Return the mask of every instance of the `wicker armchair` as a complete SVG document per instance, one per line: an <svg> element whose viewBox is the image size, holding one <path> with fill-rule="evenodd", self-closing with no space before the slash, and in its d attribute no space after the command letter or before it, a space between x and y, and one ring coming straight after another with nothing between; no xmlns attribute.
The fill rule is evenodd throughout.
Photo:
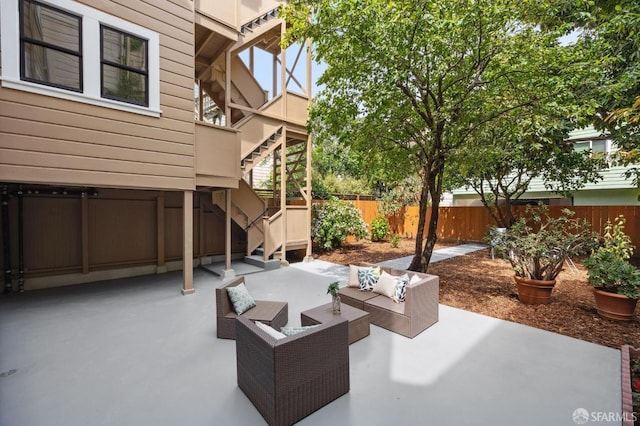
<svg viewBox="0 0 640 426"><path fill-rule="evenodd" d="M224 283L223 285L216 289L216 302L217 338L235 339L236 317L238 316L234 310L226 289L232 286L236 286L244 282L244 277L240 276ZM256 300L256 306L241 315L253 321L258 320L277 329L285 325L288 321L288 305L286 302L268 301L262 301Z"/></svg>
<svg viewBox="0 0 640 426"><path fill-rule="evenodd" d="M236 321L237 384L270 425L290 425L298 421L349 391L350 387L349 368L348 320L338 318L301 333L280 339L276 339L257 327L252 321L240 316Z"/></svg>

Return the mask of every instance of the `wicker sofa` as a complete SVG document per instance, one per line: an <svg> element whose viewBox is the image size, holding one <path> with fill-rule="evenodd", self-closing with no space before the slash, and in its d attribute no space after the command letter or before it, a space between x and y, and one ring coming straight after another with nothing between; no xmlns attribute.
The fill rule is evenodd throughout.
<svg viewBox="0 0 640 426"><path fill-rule="evenodd" d="M217 338L235 339L236 317L238 317L234 309L226 289L232 286L236 286L244 282L244 277L242 276L227 281L222 285L216 289L216 306ZM241 315L241 316L254 321L258 320L277 329L287 324L288 320L288 305L286 302L270 301L262 301L256 300L256 306Z"/></svg>
<svg viewBox="0 0 640 426"><path fill-rule="evenodd" d="M242 315L236 319L236 357L238 386L247 396L269 425L290 425L298 421L349 391L350 387L349 368L348 320L338 318L298 334L279 339L275 339Z"/></svg>
<svg viewBox="0 0 640 426"><path fill-rule="evenodd" d="M411 277L416 274L422 280L406 286L406 297L404 302L397 303L388 297L371 291L363 291L355 287L342 287L339 291L341 301L349 305L370 313L370 323L376 325L410 338L414 337L438 321L439 315L438 311L439 299L439 277L432 275L384 267L380 268L392 275L399 276L406 273ZM379 265L362 263L355 266L376 267Z"/></svg>

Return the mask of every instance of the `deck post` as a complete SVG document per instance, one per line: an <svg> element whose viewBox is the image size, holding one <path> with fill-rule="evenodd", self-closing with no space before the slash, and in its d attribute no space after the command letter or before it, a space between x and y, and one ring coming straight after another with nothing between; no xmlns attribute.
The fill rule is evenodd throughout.
<svg viewBox="0 0 640 426"><path fill-rule="evenodd" d="M192 294L195 292L193 285L193 191L189 190L184 190L183 213L183 284L182 293L183 295Z"/></svg>
<svg viewBox="0 0 640 426"><path fill-rule="evenodd" d="M231 209L232 205L231 201L231 189L226 189L225 192L225 268L222 273L221 277L224 279L234 277L236 272L231 268L231 260L232 252L231 237L232 235L231 230L232 226L231 217Z"/></svg>

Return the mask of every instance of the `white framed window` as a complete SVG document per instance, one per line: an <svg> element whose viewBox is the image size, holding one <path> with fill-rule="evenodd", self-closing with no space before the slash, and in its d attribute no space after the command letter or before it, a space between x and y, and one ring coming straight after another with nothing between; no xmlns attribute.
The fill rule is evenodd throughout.
<svg viewBox="0 0 640 426"><path fill-rule="evenodd" d="M575 142L574 147L575 150L580 152L583 151L590 151L594 154L599 153L605 155L611 153L614 147L611 141L602 139L598 139L596 140L587 140Z"/></svg>
<svg viewBox="0 0 640 426"><path fill-rule="evenodd" d="M70 0L1 0L0 5L0 19L2 51L2 87L15 89L152 116L160 117L159 90L159 35L155 32Z"/></svg>

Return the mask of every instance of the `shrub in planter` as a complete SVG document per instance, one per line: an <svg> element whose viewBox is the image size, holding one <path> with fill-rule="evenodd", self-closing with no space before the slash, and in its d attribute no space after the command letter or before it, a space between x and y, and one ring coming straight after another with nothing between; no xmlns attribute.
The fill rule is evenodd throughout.
<svg viewBox="0 0 640 426"><path fill-rule="evenodd" d="M640 295L640 270L627 261L617 257L613 253L605 251L596 251L588 258L582 262L587 269L589 283L598 289L608 292L627 296L632 299L637 299Z"/></svg>
<svg viewBox="0 0 640 426"><path fill-rule="evenodd" d="M352 235L359 239L365 239L370 238L367 229L367 225L363 218L360 210L350 203L333 197L321 204L314 204L312 207L312 219L311 234L312 240L325 250L330 250L340 246L344 241L348 235Z"/></svg>
<svg viewBox="0 0 640 426"><path fill-rule="evenodd" d="M519 219L513 226L502 233L501 238L493 239L492 246L496 254L510 263L514 271L520 299L525 304L544 304L549 303L551 293L557 277L561 271L566 260L582 254L588 253L596 244L596 234L590 229L590 225L587 221L573 218L574 212L564 208L560 217L550 217L547 206L539 205L535 207L528 207L525 216Z"/></svg>
<svg viewBox="0 0 640 426"><path fill-rule="evenodd" d="M625 217L619 216L613 223L607 222L603 239L603 245L596 250L592 252L591 256L583 261L588 273L588 281L594 288L594 295L597 309L600 315L606 318L622 321L629 321L633 318L633 314L637 301L640 296L640 270L627 261L633 253L633 248L630 237L624 233Z"/></svg>
<svg viewBox="0 0 640 426"><path fill-rule="evenodd" d="M496 254L510 263L516 276L529 279L549 281L555 279L561 271L566 260L591 251L596 244L597 234L591 231L589 222L571 217L575 213L565 208L561 216L556 218L550 217L546 206L540 204L536 207L528 207L525 216L521 218L510 228L503 233L501 238L492 241Z"/></svg>
<svg viewBox="0 0 640 426"><path fill-rule="evenodd" d="M386 217L382 216L379 216L371 221L371 237L372 241L379 241L383 240L390 232L390 226L388 221Z"/></svg>

